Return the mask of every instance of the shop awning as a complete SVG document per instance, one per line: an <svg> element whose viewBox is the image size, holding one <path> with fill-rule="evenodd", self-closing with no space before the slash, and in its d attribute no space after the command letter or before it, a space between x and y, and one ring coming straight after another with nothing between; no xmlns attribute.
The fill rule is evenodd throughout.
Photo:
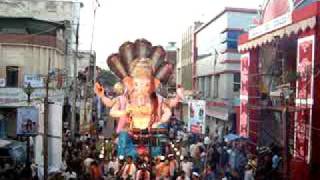
<svg viewBox="0 0 320 180"><path fill-rule="evenodd" d="M254 48L258 47L271 42L274 40L274 37L278 37L282 38L285 36L289 36L292 34L296 34L300 31L304 31L309 28L311 29L315 27L316 23L316 17L313 17L306 19L296 23L289 25L277 30L268 33L251 40L250 40L246 43L239 46L239 51L245 51Z"/></svg>
<svg viewBox="0 0 320 180"><path fill-rule="evenodd" d="M226 120L226 122L229 118L229 114L230 112L228 108L220 107L209 107L207 108L206 109L206 114L209 116L217 118L222 120Z"/></svg>

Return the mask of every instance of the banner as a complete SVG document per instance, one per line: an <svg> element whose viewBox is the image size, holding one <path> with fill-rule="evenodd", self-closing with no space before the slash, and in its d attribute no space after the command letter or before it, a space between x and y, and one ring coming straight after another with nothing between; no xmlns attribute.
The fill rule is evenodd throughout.
<svg viewBox="0 0 320 180"><path fill-rule="evenodd" d="M313 104L313 84L314 58L314 36L310 36L300 39L298 39L298 46L297 67L297 73L299 74L299 78L296 84L297 89L296 94L296 104Z"/></svg>
<svg viewBox="0 0 320 180"><path fill-rule="evenodd" d="M44 82L42 77L38 74L31 74L27 75L24 75L24 85L25 87L30 83L31 86L35 88L45 87L44 86Z"/></svg>
<svg viewBox="0 0 320 180"><path fill-rule="evenodd" d="M292 0L268 0L266 4L262 13L262 17L261 20L262 24L254 28L249 30L249 39L253 39L260 36L268 33L286 26L292 23L292 12L294 9L294 3L296 3Z"/></svg>
<svg viewBox="0 0 320 180"><path fill-rule="evenodd" d="M38 110L34 107L22 107L17 109L17 135L36 135L38 130L38 114L39 116Z"/></svg>
<svg viewBox="0 0 320 180"><path fill-rule="evenodd" d="M247 54L242 54L241 57L240 61L241 63L241 76L240 93L240 99L243 100L248 100L248 78L249 68L250 58L249 53L245 53Z"/></svg>
<svg viewBox="0 0 320 180"><path fill-rule="evenodd" d="M206 114L205 112L206 102L202 100L193 100L188 102L188 119L189 117L188 126L189 132L195 133L198 134L205 134L205 118Z"/></svg>
<svg viewBox="0 0 320 180"><path fill-rule="evenodd" d="M241 100L240 107L240 116L239 131L239 135L244 137L248 137L248 128L249 130L248 125L248 114L247 109L248 101L246 100Z"/></svg>
<svg viewBox="0 0 320 180"><path fill-rule="evenodd" d="M309 127L312 127L312 110L311 108L314 102L313 96L314 82L314 46L315 36L314 35L299 39L298 40L298 46L297 67L298 79L296 83L296 106L298 111L295 113L295 117L294 148L294 157L304 160L309 163L310 159L310 154L311 132Z"/></svg>

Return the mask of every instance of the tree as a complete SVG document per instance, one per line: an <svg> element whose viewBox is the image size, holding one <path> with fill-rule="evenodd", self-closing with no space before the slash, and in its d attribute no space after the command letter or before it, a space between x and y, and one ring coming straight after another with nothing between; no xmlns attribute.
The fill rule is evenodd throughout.
<svg viewBox="0 0 320 180"><path fill-rule="evenodd" d="M110 71L105 70L101 70L101 72L99 76L98 75L98 80L102 85L111 87L120 80Z"/></svg>

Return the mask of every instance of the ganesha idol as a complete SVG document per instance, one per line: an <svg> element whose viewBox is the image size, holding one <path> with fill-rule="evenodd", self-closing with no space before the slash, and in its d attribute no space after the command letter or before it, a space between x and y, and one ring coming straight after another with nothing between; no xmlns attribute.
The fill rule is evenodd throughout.
<svg viewBox="0 0 320 180"><path fill-rule="evenodd" d="M118 137L118 155L135 157L144 153L150 149L145 146L133 143L133 139L135 136L135 132L151 132L151 130L165 128L172 114L171 109L173 107L183 98L183 90L180 88L177 89L177 96L171 99L167 99L156 93L157 89L163 84L167 83L172 73L173 65L165 60L165 50L160 46L152 46L151 43L144 39L139 39L134 42L127 42L120 46L119 53L110 55L107 60L107 64L112 72L121 79L121 83L123 87L119 88L119 86L116 88L119 96L113 100L110 100L103 95L103 88L99 85L96 84L96 94L101 98L105 105L111 107L110 112L110 116L118 119L118 125L117 129Z"/></svg>

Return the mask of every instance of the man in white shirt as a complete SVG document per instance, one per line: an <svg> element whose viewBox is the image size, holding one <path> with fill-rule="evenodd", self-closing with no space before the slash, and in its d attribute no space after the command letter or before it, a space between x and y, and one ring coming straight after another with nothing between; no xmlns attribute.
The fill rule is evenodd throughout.
<svg viewBox="0 0 320 180"><path fill-rule="evenodd" d="M193 164L191 161L190 162L188 157L185 157L183 161L181 162L181 166L182 172L183 170L188 178L189 176L190 178L192 169L193 165Z"/></svg>
<svg viewBox="0 0 320 180"><path fill-rule="evenodd" d="M191 144L190 147L190 154L192 158L196 158L195 157L197 146L196 144Z"/></svg>
<svg viewBox="0 0 320 180"><path fill-rule="evenodd" d="M119 171L119 162L117 158L113 157L112 158L112 159L109 163L107 167L106 172L109 172L111 168L113 169L115 174Z"/></svg>
<svg viewBox="0 0 320 180"><path fill-rule="evenodd" d="M133 157L129 156L127 157L127 161L125 165L123 166L122 175L121 177L124 179L128 179L126 178L131 177L133 179L135 176L136 170L137 170L135 165L132 160L132 158Z"/></svg>

